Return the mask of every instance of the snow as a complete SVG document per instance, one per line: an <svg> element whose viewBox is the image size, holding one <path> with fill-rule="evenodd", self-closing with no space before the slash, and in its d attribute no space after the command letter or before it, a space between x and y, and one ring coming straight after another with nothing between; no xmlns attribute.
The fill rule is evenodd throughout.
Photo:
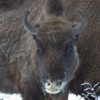
<svg viewBox="0 0 100 100"><path fill-rule="evenodd" d="M8 94L0 93L0 100L22 100L21 95L19 94Z"/></svg>
<svg viewBox="0 0 100 100"><path fill-rule="evenodd" d="M0 93L0 100L22 100L22 98L20 94L11 94L13 95L9 94ZM69 94L69 99L67 100L83 100L85 99L81 98L81 96L77 96L73 94ZM99 100L100 100L100 95L98 99Z"/></svg>

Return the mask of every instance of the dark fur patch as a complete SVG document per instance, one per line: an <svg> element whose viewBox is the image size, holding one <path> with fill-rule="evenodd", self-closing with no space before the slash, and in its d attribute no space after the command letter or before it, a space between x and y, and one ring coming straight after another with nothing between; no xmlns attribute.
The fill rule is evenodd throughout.
<svg viewBox="0 0 100 100"><path fill-rule="evenodd" d="M63 15L64 8L62 3L61 0L55 0L57 1L53 0L47 0L46 6L47 8L47 13L53 15L58 16Z"/></svg>
<svg viewBox="0 0 100 100"><path fill-rule="evenodd" d="M11 10L16 8L20 6L24 0L0 0L0 9L5 10Z"/></svg>

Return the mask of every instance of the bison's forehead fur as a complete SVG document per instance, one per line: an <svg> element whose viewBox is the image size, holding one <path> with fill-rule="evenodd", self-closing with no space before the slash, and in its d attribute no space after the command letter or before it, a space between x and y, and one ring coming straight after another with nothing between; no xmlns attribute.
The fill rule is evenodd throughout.
<svg viewBox="0 0 100 100"><path fill-rule="evenodd" d="M67 22L65 21L67 20L62 20L58 21L56 20L52 20L54 21L50 21L42 23L38 29L38 38L41 42L45 43L46 41L46 44L52 43L57 45L57 43L61 43L59 45L62 43L70 41L70 39L74 37L73 33L72 32L72 27L71 23Z"/></svg>

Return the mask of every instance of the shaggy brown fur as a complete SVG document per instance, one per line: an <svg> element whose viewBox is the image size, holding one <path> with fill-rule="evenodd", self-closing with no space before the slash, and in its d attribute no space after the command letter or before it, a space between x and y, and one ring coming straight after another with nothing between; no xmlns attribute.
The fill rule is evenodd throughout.
<svg viewBox="0 0 100 100"><path fill-rule="evenodd" d="M0 0L0 9L4 10L8 11L7 10L15 9L19 8L17 7L20 6L24 0Z"/></svg>
<svg viewBox="0 0 100 100"><path fill-rule="evenodd" d="M29 1L25 0L25 1L22 5L22 6L19 5L17 10L12 9L8 11L4 10L6 9L1 10L0 8L0 91L8 93L19 92L21 93L24 99L25 100L66 100L68 95L68 90L76 94L82 93L80 92L84 91L80 87L81 83L88 82L92 84L93 85L99 81L100 81L100 55L99 57L100 51L100 33L99 35L100 27L100 22L99 24L100 15L97 11L99 10L94 9L95 14L94 12L93 14L93 9L92 7L97 8L95 7L100 8L99 3L100 5L99 1L95 0L94 3L90 4L91 0L80 2L79 1L79 0L45 0L48 2L44 2L44 0L30 0ZM80 38L77 42L78 54L79 54L80 64L78 68L78 62L75 61L71 59L70 62L67 58L66 63L64 62L65 56L67 52L66 52L68 49L67 45L71 39L74 40L73 36L72 31L73 24L67 20L66 16L64 11L66 10L67 15L71 17L68 17L73 20L75 17L71 16L75 13L71 13L76 10L72 8L78 5L76 4L79 4L82 9L84 8L83 5L86 7L90 6L90 11L84 10L88 12L89 20L88 31L85 32L80 34ZM68 79L70 81L69 83L64 90L66 92L55 95L53 95L46 93L44 96L44 94L41 87L42 84L40 80L41 80L43 74L44 77L46 74L50 74L48 76L53 80L58 80L59 78L61 79L65 76L62 74L66 69L67 73ZM21 17L23 16L23 11L25 7L26 4L27 7L31 7L30 20L34 21L34 23L38 23L37 34L38 32L38 37L35 36L33 40L31 33L26 33L22 25ZM39 60L44 60L44 62L45 66L40 69L39 62L38 60L37 62L37 48L41 53L41 46L43 51L42 54L45 56L41 56L44 58ZM1 9L2 7L6 8L7 6L2 4L5 2L1 0L0 5ZM74 68L73 66L68 68L68 64L71 66L70 64L75 64ZM42 15L43 19L39 18L39 20L37 18ZM93 15L96 15L95 20ZM77 56L75 56L75 59L77 59ZM75 74L73 74L75 70L76 70ZM64 9L64 5L65 7L67 9ZM66 68L66 64L67 62L67 66ZM47 7L45 10L44 9L46 7ZM70 56L67 57L70 58ZM50 4L51 6L48 5ZM90 5L92 6L91 8Z"/></svg>

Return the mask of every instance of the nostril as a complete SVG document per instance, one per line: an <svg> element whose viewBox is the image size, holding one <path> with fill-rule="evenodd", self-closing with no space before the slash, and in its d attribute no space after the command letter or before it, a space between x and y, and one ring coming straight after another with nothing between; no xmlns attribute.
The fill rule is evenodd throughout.
<svg viewBox="0 0 100 100"><path fill-rule="evenodd" d="M56 85L59 86L60 86L62 85L62 81L60 80L58 81L57 81Z"/></svg>
<svg viewBox="0 0 100 100"><path fill-rule="evenodd" d="M47 82L47 85L50 86L52 84L49 82Z"/></svg>

